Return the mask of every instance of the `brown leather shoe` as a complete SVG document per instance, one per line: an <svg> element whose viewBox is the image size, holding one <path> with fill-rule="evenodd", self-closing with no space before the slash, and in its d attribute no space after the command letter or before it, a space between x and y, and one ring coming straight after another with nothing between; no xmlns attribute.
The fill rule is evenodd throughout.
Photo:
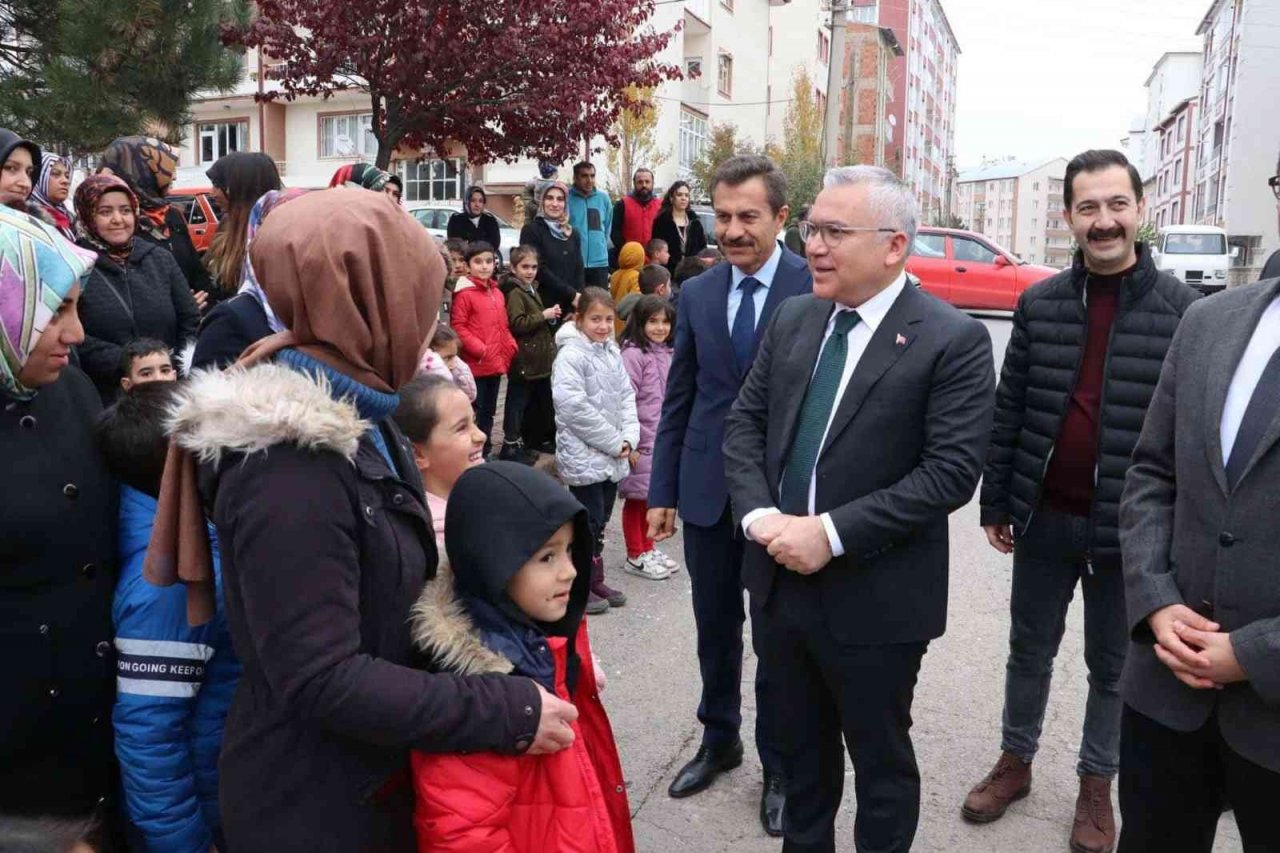
<svg viewBox="0 0 1280 853"><path fill-rule="evenodd" d="M961 810L964 818L975 823L989 823L1001 818L1011 803L1025 797L1030 793L1032 776L1031 765L1009 752L1003 752L992 771L968 793Z"/></svg>
<svg viewBox="0 0 1280 853"><path fill-rule="evenodd" d="M1070 838L1070 848L1073 853L1113 853L1116 839L1116 829L1111 797L1111 779L1099 776L1081 775L1073 828Z"/></svg>

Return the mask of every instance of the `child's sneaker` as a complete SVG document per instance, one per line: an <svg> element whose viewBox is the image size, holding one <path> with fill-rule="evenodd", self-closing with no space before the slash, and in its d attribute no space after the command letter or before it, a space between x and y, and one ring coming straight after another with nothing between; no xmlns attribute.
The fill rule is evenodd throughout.
<svg viewBox="0 0 1280 853"><path fill-rule="evenodd" d="M606 599L598 596L593 592L589 592L588 599L585 610L588 615L599 615L609 611L611 606Z"/></svg>
<svg viewBox="0 0 1280 853"><path fill-rule="evenodd" d="M634 558L628 558L624 566L624 571L630 574L650 580L664 580L670 576L670 571L654 553L651 551Z"/></svg>
<svg viewBox="0 0 1280 853"><path fill-rule="evenodd" d="M679 562L666 554L655 546L650 553L672 574L678 573L681 567Z"/></svg>

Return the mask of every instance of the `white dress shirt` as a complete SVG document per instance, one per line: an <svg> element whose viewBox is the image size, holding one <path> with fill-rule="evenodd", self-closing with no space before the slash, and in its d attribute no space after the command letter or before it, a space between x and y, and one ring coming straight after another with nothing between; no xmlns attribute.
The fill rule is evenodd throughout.
<svg viewBox="0 0 1280 853"><path fill-rule="evenodd" d="M782 249L775 245L774 252L761 268L752 277L761 284L753 292L756 327L758 328L766 301L782 256ZM741 282L749 276L735 266L731 266L731 280L727 306L728 326L731 332L742 300Z"/></svg>
<svg viewBox="0 0 1280 853"><path fill-rule="evenodd" d="M851 378L874 334L905 287L906 275L902 272L892 284L856 308L837 303L828 321L822 343L823 348L833 332L837 316L843 311L856 311L861 321L847 334L847 354L840 381L820 446L825 446L827 435ZM833 556L841 556L846 552L828 512L823 513L820 518L827 535ZM777 507L757 508L743 517L744 532L750 537L750 527L757 520L768 515L781 513ZM808 511L811 516L815 512L816 478L817 464L809 484ZM815 373L821 357L821 347L813 369Z"/></svg>
<svg viewBox="0 0 1280 853"><path fill-rule="evenodd" d="M1259 381L1270 359L1280 345L1280 297L1276 297L1264 311L1253 332L1248 345L1235 371L1228 391L1220 425L1220 435L1224 466L1228 462L1244 416Z"/></svg>

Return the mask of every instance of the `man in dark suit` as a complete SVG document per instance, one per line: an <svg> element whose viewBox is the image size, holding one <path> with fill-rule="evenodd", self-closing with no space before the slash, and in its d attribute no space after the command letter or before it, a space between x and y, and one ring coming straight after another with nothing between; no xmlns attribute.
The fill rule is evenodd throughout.
<svg viewBox="0 0 1280 853"><path fill-rule="evenodd" d="M857 851L909 851L918 821L920 779L909 734L913 688L928 642L945 631L948 578L948 514L970 500L979 478L992 416L994 371L990 339L983 324L907 284L904 267L916 229L915 201L909 189L886 169L858 166L831 170L802 230L814 279L814 294L788 301L774 314L753 367L726 422L724 454L733 512L749 537L742 576L751 595L755 649L774 682L766 697L785 724L783 753L788 785L784 851L834 851L834 821L842 796L844 769L841 735L853 761L858 808L854 834Z"/></svg>
<svg viewBox="0 0 1280 853"><path fill-rule="evenodd" d="M1128 475L1120 509L1125 596L1132 639L1121 680L1120 804L1122 819L1119 853L1209 853L1225 798L1232 805L1246 851L1280 850L1280 582L1280 448L1280 277L1232 289L1193 304L1186 313L1167 356Z"/></svg>
<svg viewBox="0 0 1280 853"><path fill-rule="evenodd" d="M697 755L679 771L668 792L674 797L688 796L708 787L720 772L740 765L743 755L740 731L742 632L745 615L741 577L743 537L737 532L729 511L722 450L724 420L746 376L769 318L786 298L811 291L811 278L805 262L780 246L776 240L788 217L785 175L765 156L734 157L719 166L712 187L718 243L728 259L685 283L681 293L668 387L654 449L649 499L650 536L660 541L674 534L677 507L684 522L685 555L691 578L703 691L697 715L705 730ZM780 836L786 791L778 754L778 732L761 697L768 688L769 675L761 665L756 676L757 708L756 742L766 776L760 816L768 833Z"/></svg>

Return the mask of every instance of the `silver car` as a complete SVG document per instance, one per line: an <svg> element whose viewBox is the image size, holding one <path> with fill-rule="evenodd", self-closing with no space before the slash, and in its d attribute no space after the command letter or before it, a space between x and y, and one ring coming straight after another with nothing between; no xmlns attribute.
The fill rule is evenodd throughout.
<svg viewBox="0 0 1280 853"><path fill-rule="evenodd" d="M443 240L447 238L447 224L450 217L461 211L461 201L454 206L446 207L437 203L425 202L410 202L405 206L409 213L433 235ZM498 215L493 214L498 221L501 240L499 251L504 266L508 263L509 250L519 244L519 231Z"/></svg>

